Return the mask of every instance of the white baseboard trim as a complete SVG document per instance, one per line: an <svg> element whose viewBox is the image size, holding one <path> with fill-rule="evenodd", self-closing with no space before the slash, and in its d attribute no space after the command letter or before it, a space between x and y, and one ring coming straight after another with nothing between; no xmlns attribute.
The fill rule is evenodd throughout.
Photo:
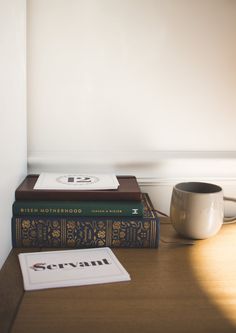
<svg viewBox="0 0 236 333"><path fill-rule="evenodd" d="M236 152L159 152L157 151L143 152L55 152L28 152L28 163L29 171L36 172L55 170L74 172L79 170L79 172L114 172L118 174L134 174L137 178L166 180L173 179L213 178L211 179L220 178L225 179L232 178L236 178Z"/></svg>
<svg viewBox="0 0 236 333"><path fill-rule="evenodd" d="M168 214L171 194L174 184L185 181L203 181L218 184L223 188L225 195L236 197L236 152L163 152L153 151L151 152L28 152L28 173L53 172L87 173L96 172L111 172L117 174L131 174L136 176L142 190L150 194L154 206ZM231 211L236 212L236 207L226 207L227 214L231 214Z"/></svg>

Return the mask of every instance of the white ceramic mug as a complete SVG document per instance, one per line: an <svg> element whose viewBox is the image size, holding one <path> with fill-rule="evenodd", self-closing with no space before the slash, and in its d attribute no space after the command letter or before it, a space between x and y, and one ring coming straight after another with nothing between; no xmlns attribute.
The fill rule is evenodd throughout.
<svg viewBox="0 0 236 333"><path fill-rule="evenodd" d="M200 182L183 182L185 183L180 183L174 186L172 194L170 209L170 219L175 229L181 236L194 239L204 239L215 235L220 229L223 223L231 223L235 221L236 217L226 218L224 216L224 200L236 201L236 199L224 197L222 189L220 186L212 184Z"/></svg>

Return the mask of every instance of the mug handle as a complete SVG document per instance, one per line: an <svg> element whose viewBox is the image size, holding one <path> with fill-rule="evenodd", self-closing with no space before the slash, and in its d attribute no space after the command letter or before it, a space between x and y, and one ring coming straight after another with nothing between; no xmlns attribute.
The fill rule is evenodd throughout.
<svg viewBox="0 0 236 333"><path fill-rule="evenodd" d="M228 224L235 223L236 221L236 216L232 216L234 217L224 217L223 224ZM225 197L223 198L225 201L229 201L236 202L236 198Z"/></svg>

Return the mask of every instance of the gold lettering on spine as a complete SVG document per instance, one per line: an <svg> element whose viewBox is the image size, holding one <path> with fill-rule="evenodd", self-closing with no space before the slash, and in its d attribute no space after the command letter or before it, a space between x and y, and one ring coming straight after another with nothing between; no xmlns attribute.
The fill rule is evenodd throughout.
<svg viewBox="0 0 236 333"><path fill-rule="evenodd" d="M151 220L150 223L151 224L150 227L150 247L154 247L156 242L156 237L155 239L156 231L156 220Z"/></svg>

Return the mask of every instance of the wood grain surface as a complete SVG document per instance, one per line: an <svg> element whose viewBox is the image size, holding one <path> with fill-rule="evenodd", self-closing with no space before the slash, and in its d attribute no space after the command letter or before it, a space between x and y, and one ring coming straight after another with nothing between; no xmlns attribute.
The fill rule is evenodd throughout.
<svg viewBox="0 0 236 333"><path fill-rule="evenodd" d="M0 272L1 290L6 290L4 301L8 310L2 311L5 304L1 304L1 332L21 333L40 333L44 332L57 333L77 332L82 333L107 333L145 332L210 333L221 333L236 332L236 224L223 226L218 235L208 240L196 241L194 245L182 245L166 243L178 239L170 224L161 224L161 235L162 241L159 249L117 249L113 251L131 276L131 281L107 284L43 290L39 291L23 292L20 272L16 257L17 251L13 251L7 262L7 266Z"/></svg>

